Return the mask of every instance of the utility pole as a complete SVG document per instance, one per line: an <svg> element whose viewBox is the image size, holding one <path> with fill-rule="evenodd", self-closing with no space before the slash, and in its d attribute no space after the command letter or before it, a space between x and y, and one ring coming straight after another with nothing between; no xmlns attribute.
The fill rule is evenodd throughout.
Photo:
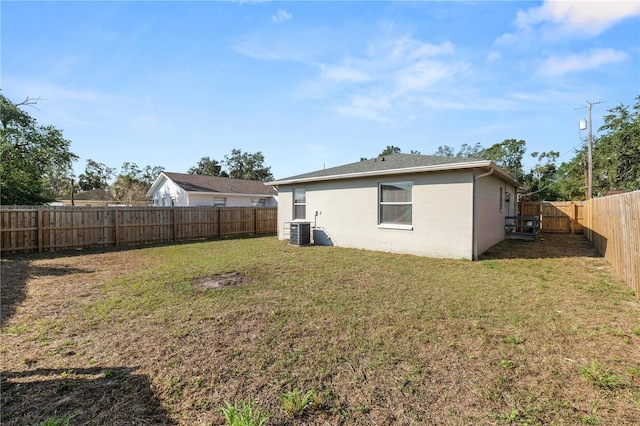
<svg viewBox="0 0 640 426"><path fill-rule="evenodd" d="M591 102L587 100L588 118L587 122L588 128L588 153L587 164L588 172L587 195L587 199L591 199L593 195L593 172L592 149L593 142L592 131L592 113L591 113L593 105L603 103L601 102Z"/></svg>

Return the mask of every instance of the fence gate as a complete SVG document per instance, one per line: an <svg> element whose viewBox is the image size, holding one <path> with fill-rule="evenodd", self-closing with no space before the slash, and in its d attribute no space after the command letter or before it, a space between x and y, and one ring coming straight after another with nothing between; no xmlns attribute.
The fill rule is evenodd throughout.
<svg viewBox="0 0 640 426"><path fill-rule="evenodd" d="M540 218L540 231L548 233L564 233L579 234L583 232L583 202L579 201L575 202L570 201L566 202L523 202L520 206L520 216L536 216Z"/></svg>

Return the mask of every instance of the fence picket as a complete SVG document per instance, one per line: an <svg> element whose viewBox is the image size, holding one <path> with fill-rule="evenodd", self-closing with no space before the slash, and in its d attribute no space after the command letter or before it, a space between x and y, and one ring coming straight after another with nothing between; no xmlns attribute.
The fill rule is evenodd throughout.
<svg viewBox="0 0 640 426"><path fill-rule="evenodd" d="M175 241L214 238L226 236L274 234L277 230L277 207L172 207L168 208L146 207L137 207L45 208L0 209L0 252L5 253L30 252L41 252L85 247L133 245Z"/></svg>

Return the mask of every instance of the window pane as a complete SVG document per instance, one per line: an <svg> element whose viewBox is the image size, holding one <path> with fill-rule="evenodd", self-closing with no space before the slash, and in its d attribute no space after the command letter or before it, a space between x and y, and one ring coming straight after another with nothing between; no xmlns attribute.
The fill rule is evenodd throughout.
<svg viewBox="0 0 640 426"><path fill-rule="evenodd" d="M412 185L409 181L405 183L389 184L381 184L381 202L411 202L411 189Z"/></svg>
<svg viewBox="0 0 640 426"><path fill-rule="evenodd" d="M297 205L295 206L294 207L294 220L297 219L305 219L306 217L306 205Z"/></svg>
<svg viewBox="0 0 640 426"><path fill-rule="evenodd" d="M294 202L295 204L302 203L306 203L306 190L302 189L294 189Z"/></svg>
<svg viewBox="0 0 640 426"><path fill-rule="evenodd" d="M394 224L401 224L412 225L412 205L380 205L380 211L381 223Z"/></svg>

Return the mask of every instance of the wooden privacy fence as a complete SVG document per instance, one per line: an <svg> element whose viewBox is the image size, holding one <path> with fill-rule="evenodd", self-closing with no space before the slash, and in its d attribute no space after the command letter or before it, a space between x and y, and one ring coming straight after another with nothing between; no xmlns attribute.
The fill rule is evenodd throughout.
<svg viewBox="0 0 640 426"><path fill-rule="evenodd" d="M1 253L38 252L100 246L120 246L194 240L232 236L272 234L277 232L277 207L96 207L88 208L54 208L0 209L0 249Z"/></svg>
<svg viewBox="0 0 640 426"><path fill-rule="evenodd" d="M520 216L535 216L539 217L540 231L550 233L562 233L579 234L583 233L584 206L582 201L567 201L565 202L523 202L520 206Z"/></svg>
<svg viewBox="0 0 640 426"><path fill-rule="evenodd" d="M637 297L640 298L640 190L634 192L591 199L585 202L585 219L584 224L586 237L592 242L600 254L611 263L614 268L634 291Z"/></svg>

